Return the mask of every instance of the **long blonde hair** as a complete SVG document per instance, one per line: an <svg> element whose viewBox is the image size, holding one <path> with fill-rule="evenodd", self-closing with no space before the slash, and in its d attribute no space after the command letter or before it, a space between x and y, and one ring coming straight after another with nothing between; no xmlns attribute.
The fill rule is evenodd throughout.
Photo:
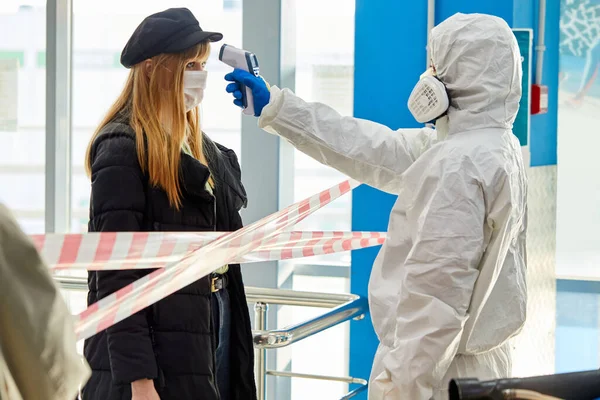
<svg viewBox="0 0 600 400"><path fill-rule="evenodd" d="M181 53L158 55L152 58L151 71L147 70L146 62L142 62L133 66L121 93L109 110L90 140L86 153L85 167L87 175L91 178L91 148L103 127L112 121L120 114L126 113L129 118L129 124L135 132L138 161L143 172L148 174L150 184L163 189L166 193L170 203L176 210L181 207L181 189L179 179L180 154L183 142L187 141L192 155L203 164L209 166L203 148L202 132L200 128L199 116L196 108L186 113L183 92L183 72L190 61L206 58L210 50L209 42L203 42ZM214 187L214 183L211 176L208 183Z"/></svg>

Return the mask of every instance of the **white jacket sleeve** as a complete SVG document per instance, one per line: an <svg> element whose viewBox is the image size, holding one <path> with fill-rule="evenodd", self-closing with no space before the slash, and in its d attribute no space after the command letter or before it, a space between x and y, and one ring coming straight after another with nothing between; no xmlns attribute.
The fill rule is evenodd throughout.
<svg viewBox="0 0 600 400"><path fill-rule="evenodd" d="M390 193L397 194L399 187L400 176L432 142L436 132L430 128L410 129L395 131L383 125L374 122L351 117L343 117L331 107L320 103L307 103L295 95L288 89L282 89L272 86L270 103L263 109L258 125L269 133L277 134L289 141L294 147L323 164L331 167L358 181Z"/></svg>
<svg viewBox="0 0 600 400"><path fill-rule="evenodd" d="M478 268L484 249L484 223L486 214L483 193L476 177L476 171L469 161L449 157L439 165L433 165L415 194L414 207L406 211L413 244L404 265L396 313L396 328L393 347L384 359L385 372L391 380L398 399L423 400L430 399L435 389L439 388L450 365L457 352L463 327L467 319L471 297L479 272Z"/></svg>

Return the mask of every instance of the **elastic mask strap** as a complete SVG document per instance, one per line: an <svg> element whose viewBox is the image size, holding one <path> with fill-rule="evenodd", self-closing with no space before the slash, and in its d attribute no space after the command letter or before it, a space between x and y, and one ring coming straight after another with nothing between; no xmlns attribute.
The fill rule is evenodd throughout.
<svg viewBox="0 0 600 400"><path fill-rule="evenodd" d="M448 99L450 102L450 96L449 98L448 92L445 86L445 85L437 75L433 67L434 66L430 66L426 71L421 74L419 79L422 79L427 76L431 76L435 78L440 82L441 82L444 87L445 92ZM435 123L438 119L443 117L447 115L449 109L445 109L447 110L442 114L434 119L426 123L426 125L435 125Z"/></svg>
<svg viewBox="0 0 600 400"><path fill-rule="evenodd" d="M433 69L431 66L427 71L431 70L431 72L430 76L432 76L439 81L443 85L445 93L448 98L448 99L449 104L451 99L450 97L447 90L445 85L437 75L438 74L433 73ZM445 112L433 120L428 122L427 124L435 124L436 120L443 117L447 115L449 107L444 111ZM422 76L426 75L424 73Z"/></svg>

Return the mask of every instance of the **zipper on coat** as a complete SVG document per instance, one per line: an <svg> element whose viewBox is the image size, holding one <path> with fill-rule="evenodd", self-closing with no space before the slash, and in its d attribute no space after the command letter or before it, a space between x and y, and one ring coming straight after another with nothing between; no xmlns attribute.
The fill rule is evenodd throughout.
<svg viewBox="0 0 600 400"><path fill-rule="evenodd" d="M213 231L217 231L217 200L215 195L213 195L213 214L214 220Z"/></svg>
<svg viewBox="0 0 600 400"><path fill-rule="evenodd" d="M158 356L156 348L156 343L154 330L152 325L149 326L149 327L151 342L155 358L155 360L157 364L157 368L158 378L157 377L158 384L161 389L165 387L166 383L164 374L162 370L158 364Z"/></svg>
<svg viewBox="0 0 600 400"><path fill-rule="evenodd" d="M213 231L217 232L217 201L216 196L213 188L213 193L211 193L213 200L213 214L214 220ZM216 347L218 346L214 346L213 353L213 371L215 371L213 376L215 380L215 386L217 386L216 377L217 364L216 355ZM210 321L211 325L214 325L213 322L214 320L212 316L212 301L214 301L213 296L212 292L209 298L211 304L210 311L211 309L210 316ZM217 327L213 326L213 341L216 337ZM218 398L220 400L220 395L218 389L216 390Z"/></svg>

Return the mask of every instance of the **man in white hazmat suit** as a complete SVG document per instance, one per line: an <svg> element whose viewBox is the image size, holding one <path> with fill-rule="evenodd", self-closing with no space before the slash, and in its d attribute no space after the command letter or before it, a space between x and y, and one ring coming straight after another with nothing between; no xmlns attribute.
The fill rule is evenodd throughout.
<svg viewBox="0 0 600 400"><path fill-rule="evenodd" d="M398 196L389 221L388 237L373 267L369 287L369 300L372 319L380 344L374 362L369 388L369 398L374 400L446 398L449 379L457 377L491 379L510 376L511 370L509 339L518 333L524 324L526 307L526 175L518 141L511 131L518 109L521 95L521 59L516 39L506 22L496 17L478 14L456 14L433 29L430 41L432 72L418 82L409 100L410 110L420 122L436 120L436 130L426 128L393 130L373 122L342 116L324 104L305 102L286 89L269 88L261 79L237 69L225 78L233 82L227 89L241 105L241 83L252 89L259 126L269 132L279 134L301 151L355 179Z"/></svg>

